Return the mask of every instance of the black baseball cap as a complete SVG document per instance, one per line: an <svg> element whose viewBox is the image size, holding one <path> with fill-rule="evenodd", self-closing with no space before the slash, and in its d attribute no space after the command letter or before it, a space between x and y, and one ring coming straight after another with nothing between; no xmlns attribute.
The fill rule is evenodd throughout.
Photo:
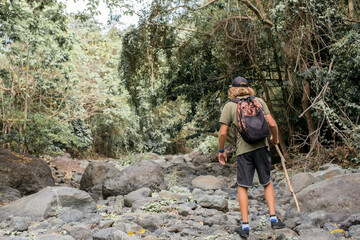
<svg viewBox="0 0 360 240"><path fill-rule="evenodd" d="M231 87L248 87L248 82L245 78L238 76L240 77L235 77L232 83L233 84L229 86Z"/></svg>

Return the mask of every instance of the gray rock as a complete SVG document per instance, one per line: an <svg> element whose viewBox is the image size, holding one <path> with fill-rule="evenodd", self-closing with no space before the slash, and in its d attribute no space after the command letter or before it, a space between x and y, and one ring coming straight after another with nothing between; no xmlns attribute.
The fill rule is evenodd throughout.
<svg viewBox="0 0 360 240"><path fill-rule="evenodd" d="M170 192L171 191L162 190L159 192L159 196L163 198L174 200L180 200L183 196L184 198L184 195L176 193Z"/></svg>
<svg viewBox="0 0 360 240"><path fill-rule="evenodd" d="M220 189L219 189L215 191L214 194L215 195L223 196L228 199L229 199L229 194L227 192L223 191Z"/></svg>
<svg viewBox="0 0 360 240"><path fill-rule="evenodd" d="M86 213L85 217L84 222L85 223L89 225L98 225L99 223L103 218L100 214L96 213Z"/></svg>
<svg viewBox="0 0 360 240"><path fill-rule="evenodd" d="M24 238L20 236L15 236L11 237L8 237L4 238L0 237L0 240L4 240L2 239L6 240L4 239L9 240L29 240L26 238Z"/></svg>
<svg viewBox="0 0 360 240"><path fill-rule="evenodd" d="M151 235L149 235L145 237L144 240L159 240L159 238L156 238L158 237Z"/></svg>
<svg viewBox="0 0 360 240"><path fill-rule="evenodd" d="M330 232L336 229L340 229L339 228L336 224L330 223L325 223L323 227L324 230L328 232Z"/></svg>
<svg viewBox="0 0 360 240"><path fill-rule="evenodd" d="M302 212L312 212L322 210L329 212L336 212L340 209L347 209L353 212L360 212L360 188L358 187L360 180L360 174L356 173L357 174L350 174L338 176L313 184L307 187L300 191L297 195L298 202L301 207ZM294 203L289 207L294 209ZM344 216L345 220L350 214L348 216ZM291 212L291 209L287 210Z"/></svg>
<svg viewBox="0 0 360 240"><path fill-rule="evenodd" d="M344 221L340 224L340 227L343 229L347 229L353 225L359 225L360 223L360 213L356 214L354 214L349 217Z"/></svg>
<svg viewBox="0 0 360 240"><path fill-rule="evenodd" d="M108 213L122 214L122 210L123 210L125 204L124 201L124 197L121 195L117 195L119 196L114 196L110 197L107 199L108 203L106 204L110 207L107 209Z"/></svg>
<svg viewBox="0 0 360 240"><path fill-rule="evenodd" d="M200 195L195 198L196 201L198 205L199 205L206 208L211 208L223 211L227 211L228 209L228 201L225 197L221 196L217 196L207 195L203 194L205 195Z"/></svg>
<svg viewBox="0 0 360 240"><path fill-rule="evenodd" d="M0 208L0 220L8 218L10 216L19 216L28 217L32 220L44 219L57 214L60 214L66 210L72 209L76 209L80 211L91 212L96 210L96 205L93 199L86 192L72 188L66 187L48 187L38 192L26 197L24 197L8 204Z"/></svg>
<svg viewBox="0 0 360 240"><path fill-rule="evenodd" d="M46 162L29 154L23 154L13 153L9 150L0 148L0 182L2 186L8 186L18 190L25 195L34 193L45 187L50 186L54 186L54 180L52 176L51 170Z"/></svg>
<svg viewBox="0 0 360 240"><path fill-rule="evenodd" d="M54 235L46 236L41 236L35 239L42 240L75 240L72 236L68 235L63 235L58 234Z"/></svg>
<svg viewBox="0 0 360 240"><path fill-rule="evenodd" d="M26 231L28 228L30 224L30 220L28 218L20 217L13 217L10 221L9 227L13 229L13 231Z"/></svg>
<svg viewBox="0 0 360 240"><path fill-rule="evenodd" d="M95 201L101 200L102 198L102 184L98 184L94 186L93 186L87 191Z"/></svg>
<svg viewBox="0 0 360 240"><path fill-rule="evenodd" d="M112 238L114 232L118 230L114 227L109 227L111 228L102 229L98 231L93 234L93 240L108 240Z"/></svg>
<svg viewBox="0 0 360 240"><path fill-rule="evenodd" d="M160 189L165 187L164 184L164 175L160 166L152 161L147 160L138 162L133 165L126 168L122 171L116 176L105 181L103 187L103 194L104 198L111 196L121 195L125 195L131 192L143 187L147 187L153 190L159 191Z"/></svg>
<svg viewBox="0 0 360 240"><path fill-rule="evenodd" d="M122 231L118 230L114 232L113 232L110 238L110 240L132 240L139 239L135 236L130 236L126 233Z"/></svg>
<svg viewBox="0 0 360 240"><path fill-rule="evenodd" d="M149 231L154 232L156 229L160 228L159 227L163 222L161 218L159 216L155 215L148 215L146 214L136 219L135 222L137 224L143 228Z"/></svg>
<svg viewBox="0 0 360 240"><path fill-rule="evenodd" d="M192 180L192 184L195 188L199 188L205 190L211 190L220 189L222 186L222 181L219 179L215 177L210 175L205 175L207 176L200 176Z"/></svg>
<svg viewBox="0 0 360 240"><path fill-rule="evenodd" d="M199 155L195 157L194 157L192 162L193 162L195 166L204 166L205 164L216 160L217 156L212 156L208 154L204 154L206 155Z"/></svg>
<svg viewBox="0 0 360 240"><path fill-rule="evenodd" d="M336 240L335 236L332 235L332 234L321 229L309 229L303 234L298 237L298 240Z"/></svg>
<svg viewBox="0 0 360 240"><path fill-rule="evenodd" d="M304 224L301 224L297 226L292 230L296 231L299 235L302 235L309 231L310 230L317 229L319 229L314 226L314 225L306 223L302 223Z"/></svg>
<svg viewBox="0 0 360 240"><path fill-rule="evenodd" d="M195 198L205 194L205 193L202 189L196 188L194 188L192 192L193 197Z"/></svg>
<svg viewBox="0 0 360 240"><path fill-rule="evenodd" d="M185 204L186 206L193 210L195 210L197 208L197 204L194 202L189 202Z"/></svg>
<svg viewBox="0 0 360 240"><path fill-rule="evenodd" d="M185 163L185 158L181 156L176 156L178 157L173 157L171 160L172 163L175 164L181 164Z"/></svg>
<svg viewBox="0 0 360 240"><path fill-rule="evenodd" d="M106 219L101 221L100 220L99 227L101 229L103 229L111 227L114 223L115 221L111 219Z"/></svg>
<svg viewBox="0 0 360 240"><path fill-rule="evenodd" d="M65 225L61 228L64 230L75 239L92 239L92 232L86 225L82 224L75 224L73 225Z"/></svg>
<svg viewBox="0 0 360 240"><path fill-rule="evenodd" d="M119 173L120 171L113 166L112 164L104 162L90 162L86 168L84 173L82 176L80 183L80 189L83 190L88 191L93 187L99 184L102 188L103 183L108 179L113 177Z"/></svg>
<svg viewBox="0 0 360 240"><path fill-rule="evenodd" d="M136 190L124 196L124 203L126 207L131 207L134 202L138 200L146 198L150 196L151 196L152 192L150 188L145 187Z"/></svg>
<svg viewBox="0 0 360 240"><path fill-rule="evenodd" d="M191 214L192 213L192 209L189 207L185 205L180 205L178 209L178 213L183 216L187 216Z"/></svg>
<svg viewBox="0 0 360 240"><path fill-rule="evenodd" d="M0 186L0 204L4 203L8 203L18 199L21 197L21 192L16 189L12 188L8 186Z"/></svg>
<svg viewBox="0 0 360 240"><path fill-rule="evenodd" d="M352 237L356 239L360 239L360 225L353 225L355 226L351 226L349 229L349 231L350 237Z"/></svg>
<svg viewBox="0 0 360 240"><path fill-rule="evenodd" d="M134 212L140 209L144 206L149 203L155 202L156 200L155 198L147 197L149 198L142 199L135 201L132 205L131 211Z"/></svg>
<svg viewBox="0 0 360 240"><path fill-rule="evenodd" d="M81 172L81 174L84 170L84 167L82 167L80 162L72 159L71 158L70 154L66 153L65 152L62 156L58 156L52 159L50 163L55 166L58 171L65 172Z"/></svg>
<svg viewBox="0 0 360 240"><path fill-rule="evenodd" d="M326 170L317 172L313 174L316 176L316 177L322 180L330 179L331 178L339 175L343 175L344 173L344 171L340 166L336 165L330 165Z"/></svg>
<svg viewBox="0 0 360 240"><path fill-rule="evenodd" d="M298 235L295 231L294 231L288 228L286 228L282 229L274 230L275 236L276 240L283 240L292 239L299 236Z"/></svg>
<svg viewBox="0 0 360 240"><path fill-rule="evenodd" d="M218 214L212 215L214 216L204 218L203 221L204 225L212 226L217 224L218 225L226 225L228 219L227 215L224 214L220 212ZM198 226L199 223L197 221L195 226Z"/></svg>
<svg viewBox="0 0 360 240"><path fill-rule="evenodd" d="M63 220L63 222L67 223L74 222L78 222L84 218L84 214L80 211L76 209L72 209L63 213L59 216L59 219Z"/></svg>
<svg viewBox="0 0 360 240"><path fill-rule="evenodd" d="M306 187L314 183L319 182L319 179L318 179L310 173L308 172L301 172L303 173L298 173L294 175L291 179L291 184L293 188L293 189L296 193L300 191Z"/></svg>

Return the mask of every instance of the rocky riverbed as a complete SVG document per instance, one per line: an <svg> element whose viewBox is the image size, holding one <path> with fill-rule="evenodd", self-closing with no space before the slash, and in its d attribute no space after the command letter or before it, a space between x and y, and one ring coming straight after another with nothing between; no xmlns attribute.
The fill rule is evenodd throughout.
<svg viewBox="0 0 360 240"><path fill-rule="evenodd" d="M195 152L186 155L168 156L148 155L146 160L139 161L127 167L120 165L119 161L113 160L98 161L92 160L74 160L67 155L44 161L27 155L15 154L3 149L0 152L0 227L0 239L28 239L55 240L90 239L99 240L142 239L152 240L161 239L242 239L232 230L241 223L240 210L237 201L237 188L235 178L235 166L231 164L223 166L218 163L216 157ZM360 169L343 169L338 165L326 164L317 172L301 172L292 176L291 181L299 202L302 212L298 214L292 196L287 188L283 172L274 170L271 175L275 191L277 215L288 225L286 229L274 230L270 228L269 215L263 194L263 189L255 176L254 185L249 191L250 239L302 239L307 240L360 239Z"/></svg>

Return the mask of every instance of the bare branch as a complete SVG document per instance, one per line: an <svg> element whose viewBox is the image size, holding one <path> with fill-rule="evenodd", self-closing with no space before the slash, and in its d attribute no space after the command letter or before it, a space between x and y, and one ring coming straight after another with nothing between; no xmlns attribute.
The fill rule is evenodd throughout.
<svg viewBox="0 0 360 240"><path fill-rule="evenodd" d="M254 12L254 13L258 18L258 19L266 25L270 27L274 26L273 25L273 23L268 19L264 16L262 15L261 11L256 8L252 3L247 0L239 0L243 3L252 11Z"/></svg>
<svg viewBox="0 0 360 240"><path fill-rule="evenodd" d="M324 95L328 88L329 82L326 83L326 84L315 99L314 100L312 104L305 110L304 111L299 117L300 118L309 110L319 102L317 100L323 95Z"/></svg>
<svg viewBox="0 0 360 240"><path fill-rule="evenodd" d="M197 9L202 9L217 1L218 0L213 0L200 7Z"/></svg>

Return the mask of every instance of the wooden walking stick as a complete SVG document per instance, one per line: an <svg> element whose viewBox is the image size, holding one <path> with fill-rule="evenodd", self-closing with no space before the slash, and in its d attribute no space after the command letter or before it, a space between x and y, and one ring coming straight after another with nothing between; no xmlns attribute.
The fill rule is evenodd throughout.
<svg viewBox="0 0 360 240"><path fill-rule="evenodd" d="M282 166L286 177L287 182L289 189L293 196L295 201L298 212L301 212L300 209L295 193L291 185L287 171L285 164L285 159L279 148L277 144L276 143L275 147L281 159Z"/></svg>

